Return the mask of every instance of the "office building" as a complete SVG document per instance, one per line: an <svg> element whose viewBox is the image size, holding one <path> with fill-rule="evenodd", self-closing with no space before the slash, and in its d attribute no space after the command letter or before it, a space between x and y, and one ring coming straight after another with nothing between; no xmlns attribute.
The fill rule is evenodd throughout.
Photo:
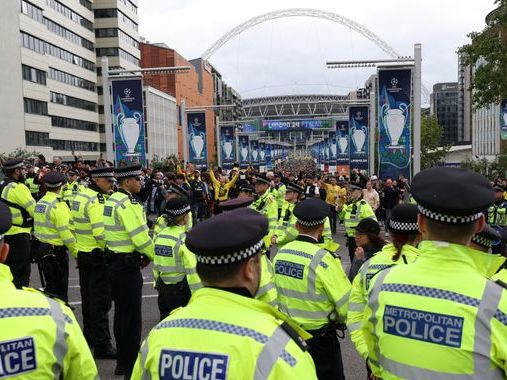
<svg viewBox="0 0 507 380"><path fill-rule="evenodd" d="M463 141L463 131L458 129L458 82L448 82L446 83L438 83L433 86L433 92L431 95L431 106L432 114L436 115L440 126L442 127L443 131L442 137L440 143L443 145L451 145Z"/></svg>

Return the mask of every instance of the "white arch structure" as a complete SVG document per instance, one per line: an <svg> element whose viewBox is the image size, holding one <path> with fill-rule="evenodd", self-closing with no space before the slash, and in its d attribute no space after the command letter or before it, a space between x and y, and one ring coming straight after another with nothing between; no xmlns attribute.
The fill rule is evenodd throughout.
<svg viewBox="0 0 507 380"><path fill-rule="evenodd" d="M276 19L292 17L311 17L324 19L341 24L350 28L364 36L374 43L388 55L393 58L397 58L401 56L386 42L377 35L364 26L348 18L338 14L321 10L305 8L291 8L265 13L251 18L230 30L209 47L201 56L203 59L207 60L219 49L230 40L244 31L259 24Z"/></svg>

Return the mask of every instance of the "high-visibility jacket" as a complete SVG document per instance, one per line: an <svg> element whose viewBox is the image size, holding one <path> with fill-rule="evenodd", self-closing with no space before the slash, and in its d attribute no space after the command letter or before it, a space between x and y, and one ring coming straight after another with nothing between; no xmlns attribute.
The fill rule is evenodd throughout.
<svg viewBox="0 0 507 380"><path fill-rule="evenodd" d="M494 204L488 208L487 215L487 220L488 224L493 225L498 225L503 226L507 225L507 201L504 201L499 204Z"/></svg>
<svg viewBox="0 0 507 380"><path fill-rule="evenodd" d="M155 239L158 234L164 229L168 226L167 219L165 215L160 215L157 219L153 228L153 239ZM193 218L191 210L189 213L189 217L186 226L186 232L190 231L190 230L193 226Z"/></svg>
<svg viewBox="0 0 507 380"><path fill-rule="evenodd" d="M246 296L215 288L202 288L195 292L186 307L178 309L152 329L142 345L132 375L134 380L147 378L158 379L168 378L175 379L222 379L226 380L247 379L306 379L311 380L316 379L315 367L309 353L303 351L301 338L306 339L311 337L296 326L279 312L269 305Z"/></svg>
<svg viewBox="0 0 507 380"><path fill-rule="evenodd" d="M0 264L0 378L31 380L48 379L79 379L90 380L98 378L97 369L89 348L76 319L71 310L60 301L45 296L41 293L33 289L25 288L21 290L16 289L12 282L13 278L9 269L6 265Z"/></svg>
<svg viewBox="0 0 507 380"><path fill-rule="evenodd" d="M62 199L70 205L72 201L77 194L85 188L78 183L77 179L76 181L71 182L64 184L61 191L62 197Z"/></svg>
<svg viewBox="0 0 507 380"><path fill-rule="evenodd" d="M200 279L196 272L196 259L194 254L185 248L184 244L186 235L186 226L174 225L165 228L158 234L154 241L155 252L154 261L154 269L155 283L159 277L165 284L175 284L181 282L186 278L192 292L202 287Z"/></svg>
<svg viewBox="0 0 507 380"><path fill-rule="evenodd" d="M295 226L297 218L292 214L296 204L284 201L282 208L275 235L277 235L277 245L280 247L296 239L299 233ZM324 224L324 230L322 236L322 241L318 244L321 248L326 249L331 252L334 252L339 249L340 245L334 241L331 233L329 217L327 217Z"/></svg>
<svg viewBox="0 0 507 380"><path fill-rule="evenodd" d="M25 185L29 188L30 192L32 195L34 197L38 195L40 189L40 185L35 183L35 178L33 177L27 177L25 181Z"/></svg>
<svg viewBox="0 0 507 380"><path fill-rule="evenodd" d="M349 300L347 316L347 326L351 336L351 339L360 355L365 359L368 357L368 348L362 332L363 320L368 313L366 311L368 296L368 290L370 281L379 271L395 265L411 264L417 259L419 252L417 248L407 244L403 246L400 258L396 261L391 260L396 251L396 249L393 244L387 244L381 250L368 260L364 262L352 283L352 288Z"/></svg>
<svg viewBox="0 0 507 380"><path fill-rule="evenodd" d="M276 287L274 282L273 271L273 266L267 255L263 253L261 257L261 277L260 281L259 288L255 296L256 299L263 301L273 306L277 306L277 301L278 295Z"/></svg>
<svg viewBox="0 0 507 380"><path fill-rule="evenodd" d="M287 244L280 249L274 259L274 277L279 296L278 301L280 310L292 318L305 330L317 330L328 324L330 320L334 321L345 322L348 301L351 285L341 266L341 262L330 253L318 246L313 238L300 235L296 240Z"/></svg>
<svg viewBox="0 0 507 380"><path fill-rule="evenodd" d="M507 269L505 268L499 271L492 276L492 280L495 281L500 281L504 283L505 284L507 284Z"/></svg>
<svg viewBox="0 0 507 380"><path fill-rule="evenodd" d="M362 219L369 218L376 220L376 217L374 212L370 205L364 200L360 198L360 200L350 203L344 206L339 214L339 218L343 221L347 237L353 237L355 234L355 230L357 226Z"/></svg>
<svg viewBox="0 0 507 380"><path fill-rule="evenodd" d="M141 204L139 204L133 195L122 189L120 189L109 197L104 206L104 216L105 238L107 247L112 251L116 253L132 253L137 252L146 256L152 261L154 257L154 248L153 243L149 235L145 213Z"/></svg>
<svg viewBox="0 0 507 380"><path fill-rule="evenodd" d="M270 239L276 232L278 224L278 207L275 199L268 188L264 194L263 194L248 207L255 210L263 215L268 219L269 227L269 231L265 239L266 246L270 246Z"/></svg>
<svg viewBox="0 0 507 380"><path fill-rule="evenodd" d="M275 199L277 203L278 209L281 209L285 200L286 191L286 187L284 183L281 182L277 185L275 185L276 190L276 194Z"/></svg>
<svg viewBox="0 0 507 380"><path fill-rule="evenodd" d="M488 279L503 265L505 258L474 250L466 246L444 242L424 241L419 245L420 256L414 263L406 266L398 265L381 271L371 280L368 301L371 314L364 332L368 346L370 363L373 359L379 363L380 373L374 373L384 379L505 379L507 372L507 290Z"/></svg>
<svg viewBox="0 0 507 380"><path fill-rule="evenodd" d="M34 230L35 236L39 241L56 246L66 246L70 253L77 258L77 251L76 239L72 232L71 219L71 213L67 204L61 199L59 194L48 191L37 203L35 207L34 222Z"/></svg>
<svg viewBox="0 0 507 380"><path fill-rule="evenodd" d="M91 252L96 249L104 250L106 246L104 224L104 206L108 195L101 193L89 188L83 188L80 192L76 194L71 204L71 213L77 244L78 251L83 252Z"/></svg>
<svg viewBox="0 0 507 380"><path fill-rule="evenodd" d="M26 233L30 234L32 229L34 212L36 202L35 201L26 185L11 178L8 178L0 182L0 187L4 187L1 193L1 198L9 207L12 217L12 227L7 231L6 235L13 235L22 233Z"/></svg>

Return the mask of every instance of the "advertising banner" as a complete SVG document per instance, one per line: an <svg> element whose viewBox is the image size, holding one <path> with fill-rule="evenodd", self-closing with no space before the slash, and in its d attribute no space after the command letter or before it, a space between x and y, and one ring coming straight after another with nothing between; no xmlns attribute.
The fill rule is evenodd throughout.
<svg viewBox="0 0 507 380"><path fill-rule="evenodd" d="M259 144L258 140L250 140L250 151L251 163L257 170L259 166L260 157L259 152Z"/></svg>
<svg viewBox="0 0 507 380"><path fill-rule="evenodd" d="M387 177L397 178L401 174L410 179L411 165L411 113L412 69L378 69L378 76L379 83L378 112L379 138L379 175L383 180Z"/></svg>
<svg viewBox="0 0 507 380"><path fill-rule="evenodd" d="M139 77L134 79L118 80L112 81L111 85L112 89L113 109L114 143L115 157L117 166L122 160L131 163L137 162L144 165L146 160L145 135L145 131L143 111L143 104L142 81Z"/></svg>
<svg viewBox="0 0 507 380"><path fill-rule="evenodd" d="M266 143L264 142L259 141L259 161L260 165L266 165Z"/></svg>
<svg viewBox="0 0 507 380"><path fill-rule="evenodd" d="M236 160L235 137L235 126L220 126L220 134L221 156L221 163L222 167L229 170L233 168L234 163Z"/></svg>
<svg viewBox="0 0 507 380"><path fill-rule="evenodd" d="M507 140L507 99L503 99L500 104L500 118L501 138L503 140Z"/></svg>
<svg viewBox="0 0 507 380"><path fill-rule="evenodd" d="M206 121L204 112L196 112L194 113L187 113L188 136L189 150L189 162L195 165L199 169L204 169L207 165L207 154L206 131Z"/></svg>
<svg viewBox="0 0 507 380"><path fill-rule="evenodd" d="M369 111L369 106L349 106L349 130L350 152L350 168L353 169L364 170L368 171L369 167L369 125L368 121Z"/></svg>
<svg viewBox="0 0 507 380"><path fill-rule="evenodd" d="M310 130L327 129L332 128L332 124L333 124L331 119L311 119L307 120L262 120L262 130L269 131L285 131L292 130L290 131L301 130Z"/></svg>
<svg viewBox="0 0 507 380"><path fill-rule="evenodd" d="M350 146L349 125L349 121L337 121L336 124L337 155L337 172L339 175L350 176Z"/></svg>
<svg viewBox="0 0 507 380"><path fill-rule="evenodd" d="M324 163L325 165L329 165L330 152L329 143L329 138L324 138L323 146L324 148Z"/></svg>
<svg viewBox="0 0 507 380"><path fill-rule="evenodd" d="M272 145L267 143L265 145L265 157L266 162L265 164L267 169L271 169L273 167L272 150Z"/></svg>
<svg viewBox="0 0 507 380"><path fill-rule="evenodd" d="M240 167L243 168L247 168L250 162L250 155L249 136L247 135L241 135L243 136L239 136L239 159Z"/></svg>
<svg viewBox="0 0 507 380"><path fill-rule="evenodd" d="M330 155L329 159L330 171L334 173L336 171L337 159L337 133L334 131L330 132L329 133L329 149Z"/></svg>

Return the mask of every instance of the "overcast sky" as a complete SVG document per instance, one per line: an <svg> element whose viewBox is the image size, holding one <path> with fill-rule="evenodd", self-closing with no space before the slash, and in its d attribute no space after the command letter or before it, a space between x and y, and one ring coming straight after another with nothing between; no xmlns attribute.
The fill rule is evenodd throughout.
<svg viewBox="0 0 507 380"><path fill-rule="evenodd" d="M391 47L402 55L413 55L413 43L420 42L423 48L423 82L430 91L435 82L457 81L457 61L456 48L468 42L467 33L484 29L484 16L494 7L493 0L275 0L139 0L140 34L151 42L164 42L188 59L199 57L210 46L226 32L245 21L263 13L290 8L312 8L340 14L359 23L388 43ZM243 98L274 95L319 93L345 94L349 91L363 86L373 69L352 69L332 70L326 69L325 60L379 59L388 57L379 47L357 32L343 25L326 20L304 17L292 17L269 21L250 28L228 42L211 57L210 61L221 73L225 81L239 91Z"/></svg>

